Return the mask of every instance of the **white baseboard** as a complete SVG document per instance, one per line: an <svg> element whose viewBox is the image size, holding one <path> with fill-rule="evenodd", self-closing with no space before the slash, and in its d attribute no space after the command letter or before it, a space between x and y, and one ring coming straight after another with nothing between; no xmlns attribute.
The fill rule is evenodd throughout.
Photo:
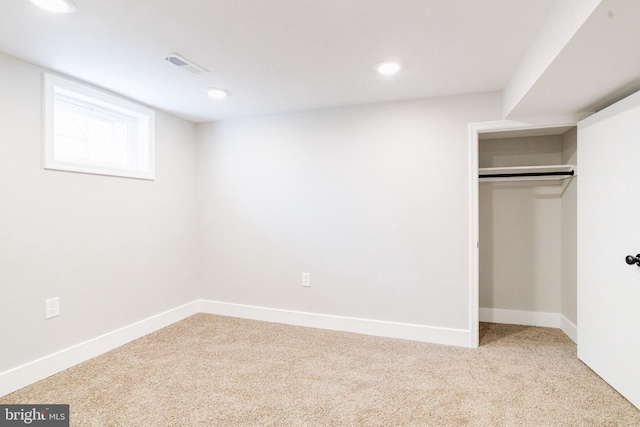
<svg viewBox="0 0 640 427"><path fill-rule="evenodd" d="M285 324L323 329L410 340L465 347L469 346L469 337L470 331L466 330L435 327L411 324L337 316L268 308L255 306L204 300L200 300L201 310L206 313Z"/></svg>
<svg viewBox="0 0 640 427"><path fill-rule="evenodd" d="M532 326L549 327L561 329L572 341L577 342L577 327L565 317L559 313L539 312L514 310L487 308L479 308L479 320L482 322L488 322L510 324Z"/></svg>
<svg viewBox="0 0 640 427"><path fill-rule="evenodd" d="M577 326L564 316L561 315L560 323L560 329L575 343L577 343Z"/></svg>
<svg viewBox="0 0 640 427"><path fill-rule="evenodd" d="M446 328L303 312L205 300L197 300L78 344L44 357L0 373L0 397L78 364L200 312L248 319L347 332L465 347L469 345L470 330ZM560 314L511 310L479 308L479 321L561 328L575 343L577 339L577 326Z"/></svg>
<svg viewBox="0 0 640 427"><path fill-rule="evenodd" d="M47 356L0 373L0 396L6 395L26 386L41 380L127 343L151 333L199 312L199 301L194 301L105 334L72 346Z"/></svg>
<svg viewBox="0 0 640 427"><path fill-rule="evenodd" d="M44 357L0 373L0 397L8 394L139 338L200 312L248 319L362 334L465 347L469 346L470 330L465 330L329 315L278 309L206 300L196 300L186 304L78 344ZM498 309L479 308L479 321L559 328L576 343L578 327L561 314Z"/></svg>
<svg viewBox="0 0 640 427"><path fill-rule="evenodd" d="M479 320L482 322L488 322L510 324L534 326L560 328L560 316L558 313L538 312L489 308L479 308Z"/></svg>

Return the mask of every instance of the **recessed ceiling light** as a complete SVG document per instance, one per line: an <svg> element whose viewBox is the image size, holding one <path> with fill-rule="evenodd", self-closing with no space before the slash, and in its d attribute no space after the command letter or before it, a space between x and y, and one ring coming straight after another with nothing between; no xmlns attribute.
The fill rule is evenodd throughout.
<svg viewBox="0 0 640 427"><path fill-rule="evenodd" d="M223 89L215 88L209 88L208 87L207 92L209 96L215 99L222 99L228 96L229 92Z"/></svg>
<svg viewBox="0 0 640 427"><path fill-rule="evenodd" d="M74 0L30 0L35 4L44 9L48 10L52 12L61 13L70 13L76 10L76 5Z"/></svg>
<svg viewBox="0 0 640 427"><path fill-rule="evenodd" d="M392 75L396 73L400 70L401 66L397 61L383 61L376 64L376 68L379 73L383 75L388 76Z"/></svg>

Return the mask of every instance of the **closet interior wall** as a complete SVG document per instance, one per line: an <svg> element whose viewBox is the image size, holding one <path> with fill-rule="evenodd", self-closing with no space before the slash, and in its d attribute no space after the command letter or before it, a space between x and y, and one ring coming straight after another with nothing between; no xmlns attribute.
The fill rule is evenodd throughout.
<svg viewBox="0 0 640 427"><path fill-rule="evenodd" d="M553 313L576 325L576 195L577 177L564 180L511 182L480 182L479 188L480 278L480 308L488 310L511 310L532 315ZM576 165L577 135L575 127L560 134L536 136L527 135L479 139L479 168L519 166L533 166L571 164Z"/></svg>

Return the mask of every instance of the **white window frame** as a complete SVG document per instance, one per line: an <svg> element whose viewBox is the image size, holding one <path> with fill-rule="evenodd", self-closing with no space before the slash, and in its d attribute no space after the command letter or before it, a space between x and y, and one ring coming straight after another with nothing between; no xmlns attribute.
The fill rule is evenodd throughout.
<svg viewBox="0 0 640 427"><path fill-rule="evenodd" d="M44 134L43 161L45 169L134 178L151 180L155 180L155 111L119 97L58 76L44 73ZM75 109L96 119L107 118L130 124L129 141L130 161L126 167L118 167L94 161L55 158L55 139L54 118L56 102L66 104L65 108Z"/></svg>

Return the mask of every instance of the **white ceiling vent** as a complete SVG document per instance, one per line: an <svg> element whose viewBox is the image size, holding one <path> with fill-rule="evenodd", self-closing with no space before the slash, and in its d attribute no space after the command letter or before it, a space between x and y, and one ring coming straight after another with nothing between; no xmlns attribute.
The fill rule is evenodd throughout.
<svg viewBox="0 0 640 427"><path fill-rule="evenodd" d="M182 69L191 73L196 74L206 73L209 71L205 69L182 57L174 53L167 55L163 56L162 58L172 64Z"/></svg>

